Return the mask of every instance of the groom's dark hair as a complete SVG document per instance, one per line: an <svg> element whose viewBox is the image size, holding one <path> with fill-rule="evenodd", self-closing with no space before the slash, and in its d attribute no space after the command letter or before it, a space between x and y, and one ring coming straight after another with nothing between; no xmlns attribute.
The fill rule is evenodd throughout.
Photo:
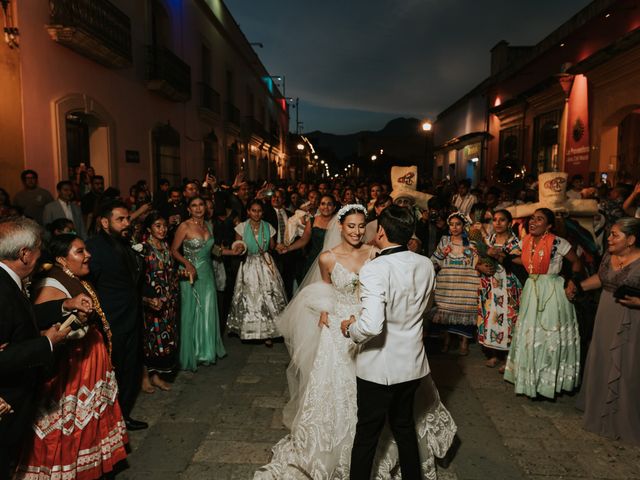
<svg viewBox="0 0 640 480"><path fill-rule="evenodd" d="M395 205L391 205L381 212L378 221L378 225L384 229L389 242L401 245L406 245L412 237L415 231L415 217L410 209Z"/></svg>

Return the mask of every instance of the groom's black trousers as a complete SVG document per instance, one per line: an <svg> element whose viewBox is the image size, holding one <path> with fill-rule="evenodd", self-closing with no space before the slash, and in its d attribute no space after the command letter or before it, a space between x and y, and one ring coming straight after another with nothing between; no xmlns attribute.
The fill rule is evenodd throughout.
<svg viewBox="0 0 640 480"><path fill-rule="evenodd" d="M385 423L387 416L391 430L398 446L400 467L403 480L421 480L421 471L418 446L414 420L413 409L415 393L419 385L420 379L414 380L393 385L382 385L357 378L357 425L351 459L350 480L370 480L371 472L379 438Z"/></svg>

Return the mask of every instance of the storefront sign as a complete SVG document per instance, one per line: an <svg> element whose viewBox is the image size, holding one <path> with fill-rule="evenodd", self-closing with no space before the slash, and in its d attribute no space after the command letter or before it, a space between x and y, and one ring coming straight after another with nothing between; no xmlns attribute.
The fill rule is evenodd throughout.
<svg viewBox="0 0 640 480"><path fill-rule="evenodd" d="M125 153L125 162L128 163L140 163L140 155L139 151L130 150L126 150Z"/></svg>
<svg viewBox="0 0 640 480"><path fill-rule="evenodd" d="M566 138L566 149L564 170L570 175L581 174L586 178L588 178L590 164L589 160L590 146L589 124L588 91L587 78L583 75L576 75L572 86L568 104L568 116Z"/></svg>

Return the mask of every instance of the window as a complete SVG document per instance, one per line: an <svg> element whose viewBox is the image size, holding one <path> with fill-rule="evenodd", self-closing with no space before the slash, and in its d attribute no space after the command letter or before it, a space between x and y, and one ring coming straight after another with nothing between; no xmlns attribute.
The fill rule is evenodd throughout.
<svg viewBox="0 0 640 480"><path fill-rule="evenodd" d="M168 124L154 128L152 135L153 147L152 152L155 170L156 184L157 187L161 178L169 180L170 185L181 185L180 151L180 134Z"/></svg>
<svg viewBox="0 0 640 480"><path fill-rule="evenodd" d="M534 119L533 158L532 173L535 175L540 173L558 170L559 125L560 117L560 111L556 110L540 115Z"/></svg>

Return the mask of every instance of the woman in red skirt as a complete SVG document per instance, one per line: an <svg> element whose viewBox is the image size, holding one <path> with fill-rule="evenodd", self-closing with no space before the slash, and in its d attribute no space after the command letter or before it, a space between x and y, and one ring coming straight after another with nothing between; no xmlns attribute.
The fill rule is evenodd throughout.
<svg viewBox="0 0 640 480"><path fill-rule="evenodd" d="M82 279L89 273L89 254L82 239L73 234L65 234L52 238L49 250L56 263L44 277L35 284L35 304L76 296L82 292L92 297L94 311L82 328L72 331L61 350L56 349L57 361L52 377L46 382L40 395L41 403L33 426L34 434L25 447L16 479L69 479L92 480L100 478L114 469L115 464L126 458L125 445L128 441L125 423L117 400L118 390L110 355L110 329L93 287Z"/></svg>

